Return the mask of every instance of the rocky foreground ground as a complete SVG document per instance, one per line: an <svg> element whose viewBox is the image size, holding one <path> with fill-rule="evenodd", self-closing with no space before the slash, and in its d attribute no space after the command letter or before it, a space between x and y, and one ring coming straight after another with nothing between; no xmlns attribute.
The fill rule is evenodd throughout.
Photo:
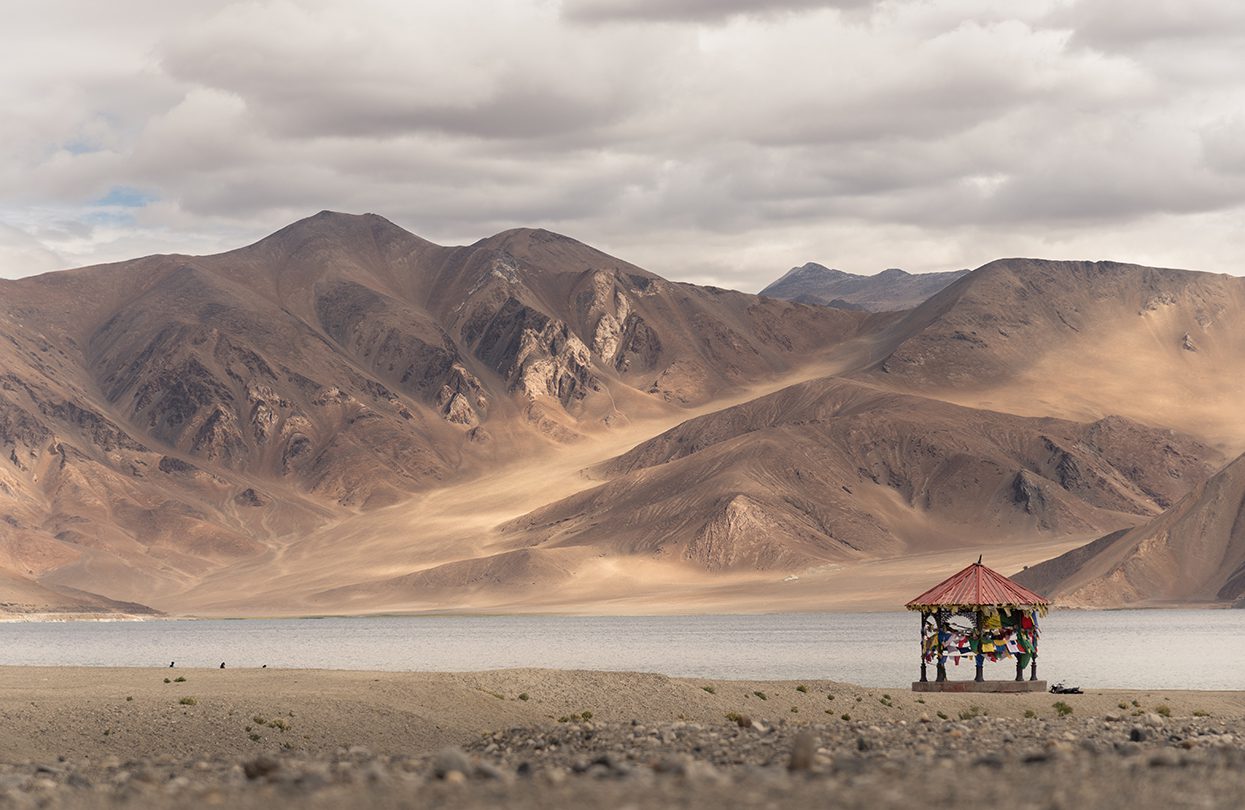
<svg viewBox="0 0 1245 810"><path fill-rule="evenodd" d="M832 684L697 682L624 674L518 672L453 676L386 675L387 680L408 686L407 702L456 683L468 690L445 705L460 706L468 694L482 694L495 707L528 719L490 732L441 725L444 736L429 735L404 708L393 711L414 735L405 741L371 714L350 733L360 743L332 747L316 716L321 709L239 718L241 744L213 742L212 705L232 718L253 698L274 705L270 695L243 695L228 705L223 680L207 703L183 704L174 716L127 709L144 696L108 711L107 735L93 727L101 718L81 711L76 724L101 737L95 749L86 749L63 710L82 698L63 698L48 715L18 707L18 690L0 680L0 719L17 734L46 732L25 747L40 754L27 759L17 749L0 750L0 808L375 807L649 808L800 807L884 808L974 802L1009 808L1240 808L1245 791L1245 723L1239 693L1097 693L1081 696L924 696ZM548 712L553 704L588 683L600 711ZM354 683L362 674L313 675L324 685ZM204 739L201 751L174 745L187 731ZM144 735L120 720L128 710L148 724ZM340 714L355 715L356 707L344 698L335 704ZM63 737L64 755L47 755L57 744L46 735ZM440 724L444 716L425 711L424 723ZM584 691L567 699L583 706ZM186 683L211 677L196 671ZM506 691L525 687L544 694Z"/></svg>
<svg viewBox="0 0 1245 810"><path fill-rule="evenodd" d="M877 724L853 722L767 724L746 718L718 723L594 723L590 720L495 732L464 746L420 756L378 755L361 746L323 756L289 753L236 759L110 758L90 768L62 761L0 765L0 807L496 807L799 807L817 804L852 808L903 807L979 800L1011 808L1239 808L1245 796L1245 723L1205 719L1172 721L1150 713L1140 718L1102 719L1015 720L986 717Z"/></svg>

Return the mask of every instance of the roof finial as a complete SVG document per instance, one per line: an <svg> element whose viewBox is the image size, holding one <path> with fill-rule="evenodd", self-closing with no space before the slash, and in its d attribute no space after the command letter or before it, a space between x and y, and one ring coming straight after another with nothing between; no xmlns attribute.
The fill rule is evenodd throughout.
<svg viewBox="0 0 1245 810"><path fill-rule="evenodd" d="M979 554L979 557L976 564L981 566L982 562L983 554Z"/></svg>

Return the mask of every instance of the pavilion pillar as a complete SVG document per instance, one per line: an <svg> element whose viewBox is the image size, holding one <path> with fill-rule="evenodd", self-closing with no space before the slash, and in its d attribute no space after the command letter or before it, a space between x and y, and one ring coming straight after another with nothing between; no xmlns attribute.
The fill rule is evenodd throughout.
<svg viewBox="0 0 1245 810"><path fill-rule="evenodd" d="M942 640L944 625L942 608L939 608L936 615L936 682L945 682L947 678L945 662L945 654Z"/></svg>
<svg viewBox="0 0 1245 810"><path fill-rule="evenodd" d="M923 610L920 613L921 628L920 639L920 654L921 658L920 671L920 682L924 683L928 682L926 658L924 647L924 639L926 623L928 618L928 613Z"/></svg>
<svg viewBox="0 0 1245 810"><path fill-rule="evenodd" d="M975 658L976 666L976 672L974 680L978 682L984 682L984 653L982 650L983 637L982 636L982 612L979 607L975 612L976 633L978 644L977 653Z"/></svg>
<svg viewBox="0 0 1245 810"><path fill-rule="evenodd" d="M1019 653L1017 653L1016 672L1015 681L1024 681L1024 668L1022 659Z"/></svg>
<svg viewBox="0 0 1245 810"><path fill-rule="evenodd" d="M1034 650L1031 662L1030 675L1030 681L1037 681L1036 659L1037 655L1036 648L1036 643L1034 646Z"/></svg>

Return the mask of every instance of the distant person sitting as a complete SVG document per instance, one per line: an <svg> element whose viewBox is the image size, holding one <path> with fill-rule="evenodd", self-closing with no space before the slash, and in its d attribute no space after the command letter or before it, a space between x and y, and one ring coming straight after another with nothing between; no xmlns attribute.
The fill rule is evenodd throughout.
<svg viewBox="0 0 1245 810"><path fill-rule="evenodd" d="M225 663L223 662L222 661L219 668L221 669L225 669Z"/></svg>
<svg viewBox="0 0 1245 810"><path fill-rule="evenodd" d="M175 664L175 662L170 662L169 667L170 668L174 668Z"/></svg>

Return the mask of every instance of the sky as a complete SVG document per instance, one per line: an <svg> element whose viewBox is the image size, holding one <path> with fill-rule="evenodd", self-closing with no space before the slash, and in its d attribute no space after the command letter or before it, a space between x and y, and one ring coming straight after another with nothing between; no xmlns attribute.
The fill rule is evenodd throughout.
<svg viewBox="0 0 1245 810"><path fill-rule="evenodd" d="M377 214L440 244L467 244L510 227L545 226L671 278L754 291L807 260L867 275L895 266L916 272L974 267L1004 256L1126 261L1245 275L1245 4L1235 0L768 0L245 0L40 0L0 0L0 278L159 253L212 253L240 246L321 209Z"/></svg>

